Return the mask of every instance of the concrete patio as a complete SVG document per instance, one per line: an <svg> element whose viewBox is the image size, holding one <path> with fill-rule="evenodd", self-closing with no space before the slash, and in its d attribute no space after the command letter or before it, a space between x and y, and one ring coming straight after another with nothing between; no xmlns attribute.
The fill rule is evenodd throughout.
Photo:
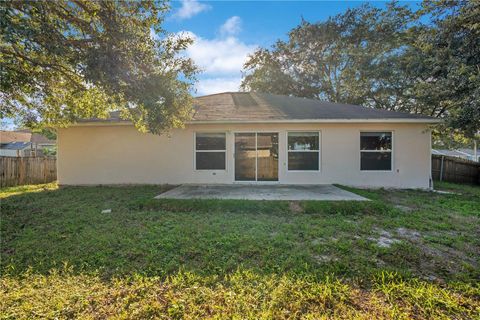
<svg viewBox="0 0 480 320"><path fill-rule="evenodd" d="M159 195L154 198L159 199L230 199L253 200L319 200L342 201L363 201L369 200L351 192L341 189L332 185L255 185L236 184L232 185L182 185Z"/></svg>

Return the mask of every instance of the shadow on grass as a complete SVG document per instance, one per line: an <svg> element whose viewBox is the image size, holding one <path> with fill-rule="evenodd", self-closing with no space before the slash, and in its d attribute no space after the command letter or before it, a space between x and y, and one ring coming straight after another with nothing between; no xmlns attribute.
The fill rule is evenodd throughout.
<svg viewBox="0 0 480 320"><path fill-rule="evenodd" d="M405 213L382 200L383 192L367 191L379 200L364 202L327 202L305 201L299 203L301 210L292 213L290 203L285 201L199 200L157 200L152 197L166 190L169 186L88 187L68 187L57 189L53 185L8 191L1 201L2 223L2 255L1 266L4 273L11 275L20 275L29 270L34 273L47 275L50 270L68 265L72 273L100 274L103 278L140 274L165 278L180 271L188 272L207 277L228 275L240 269L246 269L261 275L274 275L285 274L293 277L323 279L333 274L346 279L364 279L383 271L396 272L404 276L432 276L453 280L460 278L473 283L475 274L472 270L455 276L447 272L436 275L435 265L426 265L423 261L428 258L409 242L381 249L369 239L378 228L387 228L418 223L420 218L428 219L433 213ZM111 209L111 213L100 213L105 209Z"/></svg>
<svg viewBox="0 0 480 320"><path fill-rule="evenodd" d="M462 188L464 195L440 195L415 191L359 190L349 189L375 200L368 202L298 202L295 206L283 201L195 200L153 200L154 196L169 188L164 186L108 187L71 187L58 189L51 184L0 190L1 228L1 271L0 312L5 319L60 318L162 318L179 319L218 318L264 318L269 319L310 317L379 319L402 318L475 318L480 307L479 273L467 256L432 256L427 254L447 245L474 256L479 245L476 189ZM419 228L431 241L428 252L426 241L404 239L387 247L378 247L374 241L393 233L400 226L405 234L417 234L413 228ZM105 209L111 209L111 213L100 213Z"/></svg>

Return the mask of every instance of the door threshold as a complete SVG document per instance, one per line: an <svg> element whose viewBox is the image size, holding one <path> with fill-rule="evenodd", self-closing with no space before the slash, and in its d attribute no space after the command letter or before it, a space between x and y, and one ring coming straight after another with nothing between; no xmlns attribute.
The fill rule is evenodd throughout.
<svg viewBox="0 0 480 320"><path fill-rule="evenodd" d="M238 184L255 185L263 185L261 184L267 185L271 185L280 184L280 182L278 181L233 181L233 184Z"/></svg>

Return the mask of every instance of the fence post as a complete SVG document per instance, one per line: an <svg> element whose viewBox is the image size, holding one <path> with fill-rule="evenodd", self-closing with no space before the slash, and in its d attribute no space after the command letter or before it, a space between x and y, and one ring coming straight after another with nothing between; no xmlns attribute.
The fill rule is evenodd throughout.
<svg viewBox="0 0 480 320"><path fill-rule="evenodd" d="M43 161L44 175L44 183L48 182L47 181L47 163L46 159L47 161L46 157L43 157Z"/></svg>
<svg viewBox="0 0 480 320"><path fill-rule="evenodd" d="M23 185L24 179L24 174L23 157L19 157L20 161L18 162L19 178L18 185Z"/></svg>
<svg viewBox="0 0 480 320"><path fill-rule="evenodd" d="M441 159L440 170L440 174L439 181L442 181L443 179L443 172L444 160L444 156L442 156Z"/></svg>

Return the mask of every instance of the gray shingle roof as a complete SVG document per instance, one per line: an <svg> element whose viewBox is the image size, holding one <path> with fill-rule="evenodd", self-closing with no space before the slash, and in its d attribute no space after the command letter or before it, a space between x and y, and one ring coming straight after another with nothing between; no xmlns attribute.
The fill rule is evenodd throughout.
<svg viewBox="0 0 480 320"><path fill-rule="evenodd" d="M29 142L12 142L8 143L1 143L0 145L0 149L13 150L22 150L26 148L30 147L31 143Z"/></svg>
<svg viewBox="0 0 480 320"><path fill-rule="evenodd" d="M228 92L226 93L216 94L196 98L195 108L194 121L241 121L298 120L303 120L340 119L344 120L377 119L421 119L432 120L432 118L427 116L369 108L353 105L333 103L318 100L294 97L263 93L245 92L236 92L232 93Z"/></svg>
<svg viewBox="0 0 480 320"><path fill-rule="evenodd" d="M429 116L362 107L356 105L342 104L310 99L255 92L226 92L195 98L192 122L270 122L307 121L337 120L341 121L348 120L357 121L368 120L387 120L400 122L414 120L421 122L437 122L438 120ZM109 119L88 119L81 122L120 121L119 112L112 112Z"/></svg>

